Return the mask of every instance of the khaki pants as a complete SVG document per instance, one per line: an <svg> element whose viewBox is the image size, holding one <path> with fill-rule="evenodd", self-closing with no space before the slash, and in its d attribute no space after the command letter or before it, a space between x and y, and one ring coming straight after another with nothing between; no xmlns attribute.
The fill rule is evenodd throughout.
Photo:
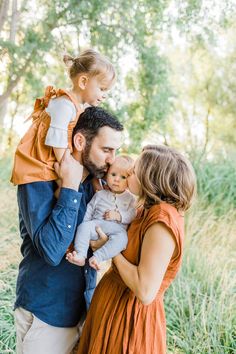
<svg viewBox="0 0 236 354"><path fill-rule="evenodd" d="M79 338L79 331L78 327L63 328L51 326L47 324L40 320L36 317L30 312L21 308L17 308L15 311L15 322L17 338L17 354L70 354Z"/></svg>

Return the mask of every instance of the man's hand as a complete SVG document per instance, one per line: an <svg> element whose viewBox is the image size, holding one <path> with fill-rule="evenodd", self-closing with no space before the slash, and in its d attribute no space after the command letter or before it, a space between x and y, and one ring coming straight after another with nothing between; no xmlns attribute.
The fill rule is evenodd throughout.
<svg viewBox="0 0 236 354"><path fill-rule="evenodd" d="M98 240L92 241L91 239L90 243L90 247L91 247L93 251L95 251L101 247L107 242L108 238L108 236L104 233L100 227L96 227L96 231L98 235Z"/></svg>
<svg viewBox="0 0 236 354"><path fill-rule="evenodd" d="M104 214L104 218L105 220L116 221L121 222L121 215L118 211L114 210L107 210Z"/></svg>
<svg viewBox="0 0 236 354"><path fill-rule="evenodd" d="M61 186L67 188L73 189L77 191L78 191L79 186L82 179L83 171L83 166L76 160L74 158L70 153L70 149L66 149L66 150L61 160L60 165L57 161L54 165L55 170L58 176L61 180Z"/></svg>

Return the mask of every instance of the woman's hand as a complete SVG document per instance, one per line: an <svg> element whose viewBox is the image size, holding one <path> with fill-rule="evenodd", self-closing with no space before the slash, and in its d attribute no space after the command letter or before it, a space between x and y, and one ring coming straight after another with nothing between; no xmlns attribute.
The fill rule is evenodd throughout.
<svg viewBox="0 0 236 354"><path fill-rule="evenodd" d="M92 239L90 242L90 247L91 247L93 251L95 251L101 247L107 242L108 238L108 236L104 233L100 227L96 227L96 231L98 235L98 240L93 241Z"/></svg>
<svg viewBox="0 0 236 354"><path fill-rule="evenodd" d="M68 149L67 148L62 158L60 163L56 162L55 161L54 167L56 172L58 176L61 180L61 186L65 188L69 188L78 191L80 183L82 179L83 171L83 166L70 154L70 150Z"/></svg>

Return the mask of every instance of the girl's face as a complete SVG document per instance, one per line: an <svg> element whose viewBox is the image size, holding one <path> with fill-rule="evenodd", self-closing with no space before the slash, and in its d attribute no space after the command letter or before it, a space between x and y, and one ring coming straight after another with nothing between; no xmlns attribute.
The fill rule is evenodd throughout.
<svg viewBox="0 0 236 354"><path fill-rule="evenodd" d="M82 98L84 102L84 103L88 103L90 105L97 106L103 102L106 98L107 94L111 87L113 82L109 76L102 75L98 75L94 77L88 77L88 82L87 80L86 86L82 93Z"/></svg>
<svg viewBox="0 0 236 354"><path fill-rule="evenodd" d="M141 185L138 179L136 174L137 170L137 165L138 167L139 160L136 160L135 165L133 169L130 173L127 179L128 187L131 193L138 196L141 194Z"/></svg>

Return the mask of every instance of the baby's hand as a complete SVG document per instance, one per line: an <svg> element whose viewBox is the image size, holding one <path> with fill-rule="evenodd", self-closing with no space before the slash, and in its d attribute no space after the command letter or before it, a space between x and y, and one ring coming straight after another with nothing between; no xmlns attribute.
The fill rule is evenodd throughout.
<svg viewBox="0 0 236 354"><path fill-rule="evenodd" d="M79 255L75 252L77 251L73 251L72 253L67 253L66 256L66 261L67 259L70 263L80 266L84 266L85 262L85 258L83 257L77 256Z"/></svg>
<svg viewBox="0 0 236 354"><path fill-rule="evenodd" d="M107 220L112 220L116 221L121 222L121 216L119 212L115 210L107 210L104 214L104 219Z"/></svg>

